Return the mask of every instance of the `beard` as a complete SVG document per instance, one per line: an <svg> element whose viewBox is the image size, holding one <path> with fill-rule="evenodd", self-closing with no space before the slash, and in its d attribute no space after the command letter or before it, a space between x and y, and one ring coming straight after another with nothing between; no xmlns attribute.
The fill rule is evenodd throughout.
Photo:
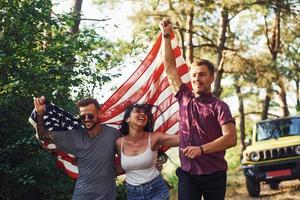
<svg viewBox="0 0 300 200"><path fill-rule="evenodd" d="M89 127L87 127L84 123L84 127L88 130L91 130L95 128L97 124L93 122L93 124Z"/></svg>

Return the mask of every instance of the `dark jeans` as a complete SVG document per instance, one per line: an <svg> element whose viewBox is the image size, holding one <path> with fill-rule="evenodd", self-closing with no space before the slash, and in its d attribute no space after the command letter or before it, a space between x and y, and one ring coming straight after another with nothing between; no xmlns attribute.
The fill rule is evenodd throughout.
<svg viewBox="0 0 300 200"><path fill-rule="evenodd" d="M225 171L220 171L207 175L193 175L189 174L189 172L184 171L180 168L177 168L176 173L179 179L178 186L178 200L201 200L202 196L204 197L204 200L224 200L226 191L226 186L227 176Z"/></svg>

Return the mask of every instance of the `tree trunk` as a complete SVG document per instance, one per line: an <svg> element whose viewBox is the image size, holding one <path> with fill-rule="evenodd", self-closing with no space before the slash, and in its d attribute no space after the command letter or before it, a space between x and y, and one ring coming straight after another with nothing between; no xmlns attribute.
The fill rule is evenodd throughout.
<svg viewBox="0 0 300 200"><path fill-rule="evenodd" d="M275 61L279 52L280 52L280 28L281 14L280 10L281 10L280 6L280 2L276 1L275 14L276 12L273 24L272 35L271 48L272 60Z"/></svg>
<svg viewBox="0 0 300 200"><path fill-rule="evenodd" d="M81 18L81 13L82 1L84 0L73 0L72 5L72 15L74 19L74 25L71 27L70 31L73 35L74 34L78 33L79 29L80 22Z"/></svg>
<svg viewBox="0 0 300 200"><path fill-rule="evenodd" d="M275 11L276 13L274 21L274 25L272 37L272 49L273 59L273 63L276 63L277 56L280 51L280 33L281 13L281 4L279 0L276 1L276 6ZM289 114L289 112L286 97L285 81L281 78L281 74L278 73L277 81L278 80L279 80L278 85L280 88L279 96L283 116L288 116Z"/></svg>
<svg viewBox="0 0 300 200"><path fill-rule="evenodd" d="M193 61L193 40L192 42L193 36L193 28L194 10L192 6L191 9L190 9L187 17L186 28L186 40L188 43L187 42L186 57L186 61L189 66Z"/></svg>
<svg viewBox="0 0 300 200"><path fill-rule="evenodd" d="M299 84L300 80L298 79L299 80L295 80L296 86L296 103L297 101L296 106L296 110L299 111L300 111L300 93Z"/></svg>
<svg viewBox="0 0 300 200"><path fill-rule="evenodd" d="M261 118L262 120L267 119L268 115L268 113L271 97L272 93L272 90L269 86L266 90L266 94L265 99L263 105Z"/></svg>
<svg viewBox="0 0 300 200"><path fill-rule="evenodd" d="M261 118L261 120L263 120L267 119L268 115L268 111L270 102L270 96L266 94L265 99L263 104L263 108ZM268 88L267 89L268 91Z"/></svg>
<svg viewBox="0 0 300 200"><path fill-rule="evenodd" d="M180 26L178 22L175 23L178 28L179 36L179 41L181 46L182 52L182 54L185 61L186 59L186 48L184 42L184 32L182 28Z"/></svg>
<svg viewBox="0 0 300 200"><path fill-rule="evenodd" d="M219 31L217 47L217 61L216 66L218 67L215 79L214 86L213 94L218 97L220 96L222 92L221 83L222 76L224 71L222 62L221 61L224 55L223 56L223 52L225 45L226 39L226 35L228 24L228 9L227 11L224 7L221 12L221 16L219 26Z"/></svg>
<svg viewBox="0 0 300 200"><path fill-rule="evenodd" d="M52 32L50 31L44 30L43 33L44 39L43 39L41 44L43 49L47 49L47 47L48 47L50 43L49 41L51 40L52 36ZM51 14L52 9L50 9L49 8L48 13L49 18L51 18L51 16L52 12ZM51 1L51 7L53 7L53 3Z"/></svg>
<svg viewBox="0 0 300 200"><path fill-rule="evenodd" d="M78 33L79 32L80 16L82 4L82 0L73 0L71 10L74 21L74 23L70 28L70 32L74 37L75 40L77 38L76 33ZM65 97L70 95L70 91L69 88L62 87L62 88L57 89L56 93L57 91L56 97L62 99L61 101L63 102L63 100ZM76 60L75 55L72 55L67 58L64 64L67 69L72 70L75 66L75 64ZM71 78L70 76L69 78Z"/></svg>
<svg viewBox="0 0 300 200"><path fill-rule="evenodd" d="M279 88L280 86L279 98L281 102L280 102L282 109L283 116L285 116L289 115L289 112L286 99L286 94L284 81L280 78L282 76L281 75L276 64L276 60L279 52L280 52L280 31L281 11L280 13L281 8L281 4L280 0L276 0L275 5L276 5L274 9L275 13L274 22L273 20L272 35L271 40L269 40L268 35L268 33L266 34L268 43L269 50L272 56L272 62L274 65L274 70L277 75L276 80L280 80L278 84ZM262 119L266 119L269 108L269 104L271 95L269 92L271 91L271 88L267 88L268 93L267 91L263 108L263 112ZM266 30L267 32L267 28L266 26Z"/></svg>
<svg viewBox="0 0 300 200"><path fill-rule="evenodd" d="M280 88L280 91L279 96L281 100L282 114L284 117L289 116L289 112L286 98L286 93L285 86L282 80L281 81L280 79L278 84Z"/></svg>
<svg viewBox="0 0 300 200"><path fill-rule="evenodd" d="M239 85L235 84L235 89L238 97L239 103L239 107L240 123L239 125L240 129L240 137L242 149L241 152L242 153L245 148L246 148L244 140L245 140L245 115L244 110L243 97L241 91L241 89Z"/></svg>

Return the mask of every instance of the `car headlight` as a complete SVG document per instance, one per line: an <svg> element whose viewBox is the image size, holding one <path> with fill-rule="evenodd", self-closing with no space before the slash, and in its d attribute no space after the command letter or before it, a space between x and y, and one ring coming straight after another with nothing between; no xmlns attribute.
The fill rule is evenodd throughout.
<svg viewBox="0 0 300 200"><path fill-rule="evenodd" d="M296 145L298 146L295 146L294 150L297 155L300 155L300 145Z"/></svg>
<svg viewBox="0 0 300 200"><path fill-rule="evenodd" d="M254 161L258 161L260 158L258 153L256 152L251 152L249 156L250 160Z"/></svg>

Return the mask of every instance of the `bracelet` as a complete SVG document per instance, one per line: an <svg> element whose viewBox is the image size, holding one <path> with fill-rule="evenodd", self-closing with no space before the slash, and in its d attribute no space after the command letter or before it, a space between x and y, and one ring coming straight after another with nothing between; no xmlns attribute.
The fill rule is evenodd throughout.
<svg viewBox="0 0 300 200"><path fill-rule="evenodd" d="M201 155L204 154L204 150L202 145L199 146L201 153Z"/></svg>
<svg viewBox="0 0 300 200"><path fill-rule="evenodd" d="M169 39L170 37L170 33L165 33L164 32L163 37Z"/></svg>

